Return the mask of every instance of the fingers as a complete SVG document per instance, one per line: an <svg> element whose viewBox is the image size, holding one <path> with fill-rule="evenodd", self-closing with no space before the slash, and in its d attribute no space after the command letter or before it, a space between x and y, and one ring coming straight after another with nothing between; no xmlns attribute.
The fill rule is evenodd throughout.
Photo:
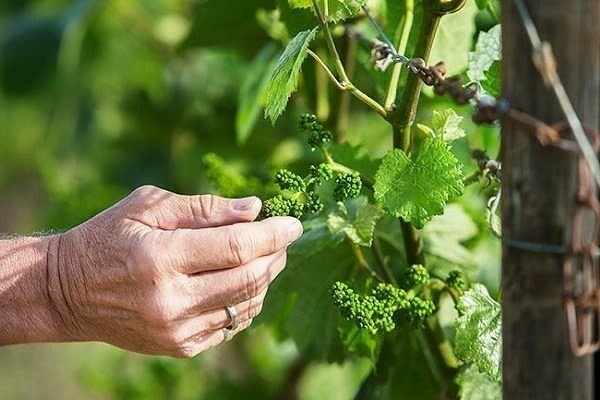
<svg viewBox="0 0 600 400"><path fill-rule="evenodd" d="M239 303L234 306L237 313L238 322L235 327L231 327L232 321L229 314L224 307L206 312L180 321L174 326L167 328L163 337L163 346L178 357L190 357L217 344L230 339L236 334L247 328L255 317L260 313L267 290L249 300Z"/></svg>
<svg viewBox="0 0 600 400"><path fill-rule="evenodd" d="M290 217L275 217L252 223L241 223L215 228L209 228L197 230L178 230L171 232L164 232L166 243L161 243L171 251L158 253L160 264L169 265L174 269L182 273L190 275L205 271L240 266L246 264L259 257L275 253L285 248L292 242L300 237L302 233L302 225L297 219Z"/></svg>
<svg viewBox="0 0 600 400"><path fill-rule="evenodd" d="M142 223L152 228L171 230L182 228L194 229L227 225L235 223L253 221L259 214L261 207L261 200L256 197L249 197L237 199L229 199L213 195L180 195L152 186L143 186L131 193L124 201L128 206L127 214L129 218Z"/></svg>
<svg viewBox="0 0 600 400"><path fill-rule="evenodd" d="M286 253L284 249L277 253L259 258L241 267L208 272L194 276L189 276L189 291L188 296L194 296L195 304L190 310L190 314L197 314L206 310L224 309L225 305L241 303L250 299L255 298L267 290L268 286L285 267L286 259Z"/></svg>
<svg viewBox="0 0 600 400"><path fill-rule="evenodd" d="M231 331L224 329L203 333L197 336L191 338L184 344L178 347L172 355L176 357L185 358L190 358L204 351L224 342L231 340L238 333L248 328L251 324L253 320L248 320L240 324L241 325L235 330Z"/></svg>

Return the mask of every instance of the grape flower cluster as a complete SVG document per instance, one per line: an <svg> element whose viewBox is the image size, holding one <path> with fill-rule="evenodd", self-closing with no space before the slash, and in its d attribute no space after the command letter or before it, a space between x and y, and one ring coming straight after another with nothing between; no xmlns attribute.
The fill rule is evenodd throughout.
<svg viewBox="0 0 600 400"><path fill-rule="evenodd" d="M332 292L333 301L344 318L353 323L358 327L366 330L374 335L380 332L390 332L396 327L395 316L396 312L403 312L410 323L416 327L421 327L428 316L432 315L435 310L435 304L430 300L417 297L406 291L387 283L380 283L366 295L360 295L346 284L338 281L333 285Z"/></svg>
<svg viewBox="0 0 600 400"><path fill-rule="evenodd" d="M406 273L406 283L408 287L420 286L425 284L429 281L430 277L429 273L423 265L419 264L414 264L409 267Z"/></svg>
<svg viewBox="0 0 600 400"><path fill-rule="evenodd" d="M331 142L333 139L333 134L322 125L314 114L304 114L300 116L300 129L309 133L308 139L308 143L310 147L313 151L321 147L325 144Z"/></svg>
<svg viewBox="0 0 600 400"><path fill-rule="evenodd" d="M344 166L338 165L327 156L329 163L321 163L317 165L311 165L309 175L304 178L297 174L286 169L281 169L275 173L274 181L282 192L264 201L261 213L261 217L284 216L288 215L299 218L306 214L316 214L322 211L325 205L316 189L326 182L335 179L335 184L332 195L335 201L340 201L359 196L362 186L362 181L359 173L351 170ZM309 114L303 114L300 118L300 126L302 130L309 132L308 142L311 149L320 148L333 139L332 133L324 128L315 115ZM336 171L332 168L332 164L336 167ZM323 151L327 154L327 150Z"/></svg>
<svg viewBox="0 0 600 400"><path fill-rule="evenodd" d="M467 286L464 278L461 272L457 270L452 270L448 275L445 281L448 286L456 291L460 295L462 295Z"/></svg>
<svg viewBox="0 0 600 400"><path fill-rule="evenodd" d="M352 173L337 174L335 179L336 185L333 194L334 199L337 201L344 201L345 199L357 197L360 193L362 187L362 183L359 172L350 172Z"/></svg>

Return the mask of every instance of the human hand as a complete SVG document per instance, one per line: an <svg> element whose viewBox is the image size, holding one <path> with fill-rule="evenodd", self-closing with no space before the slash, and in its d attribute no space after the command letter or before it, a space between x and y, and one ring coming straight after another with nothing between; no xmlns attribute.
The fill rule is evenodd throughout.
<svg viewBox="0 0 600 400"><path fill-rule="evenodd" d="M229 333L225 328L233 322L225 307L234 306L239 316L239 326L233 333L245 329L260 311L269 284L285 266L287 245L301 236L302 227L299 221L290 217L277 217L253 223L260 210L260 200L254 197L232 200L210 195L192 196L177 195L152 186L146 186L136 190L120 202L81 225L53 238L48 265L48 289L62 333L71 341L101 341L141 353L189 357L224 341Z"/></svg>

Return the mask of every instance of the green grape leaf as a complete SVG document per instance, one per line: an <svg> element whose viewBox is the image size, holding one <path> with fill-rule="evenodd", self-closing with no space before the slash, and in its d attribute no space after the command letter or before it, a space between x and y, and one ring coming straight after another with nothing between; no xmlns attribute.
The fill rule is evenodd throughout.
<svg viewBox="0 0 600 400"><path fill-rule="evenodd" d="M379 162L370 158L368 151L365 147L358 145L352 145L346 142L339 144L334 144L328 149L333 159L337 162L348 167L361 172L361 175L371 180L373 179L379 166Z"/></svg>
<svg viewBox="0 0 600 400"><path fill-rule="evenodd" d="M319 7L323 13L327 15L328 21L335 23L340 21L357 15L361 8L361 6L365 4L365 0L318 0ZM311 0L289 0L289 4L294 8L308 8L313 9L313 4Z"/></svg>
<svg viewBox="0 0 600 400"><path fill-rule="evenodd" d="M362 196L348 201L348 206L341 202L339 213L330 213L327 220L329 229L332 234L337 237L343 237L347 236L351 241L361 246L371 247L373 236L376 223L383 214L382 210L378 207L369 203L366 197Z"/></svg>
<svg viewBox="0 0 600 400"><path fill-rule="evenodd" d="M460 316L456 319L455 353L462 361L473 363L478 366L479 370L495 382L502 381L501 358L502 354L501 347L502 334L501 327L501 305L491 298L485 286L476 282L470 290L466 291L457 304L456 308Z"/></svg>
<svg viewBox="0 0 600 400"><path fill-rule="evenodd" d="M330 292L334 282L347 279L354 264L353 256L346 243L338 244L332 238L324 216L305 222L305 232L302 237L288 248L288 258L287 267L270 286L263 310L256 320L261 322L274 324L283 333L290 336L295 342L303 356L307 358L337 360L341 358L344 351L342 342L337 331L338 317L339 312L333 303ZM315 340L315 332L318 332L319 340Z"/></svg>
<svg viewBox="0 0 600 400"><path fill-rule="evenodd" d="M265 117L269 117L273 124L283 112L291 95L297 89L298 80L302 65L306 57L309 44L314 38L317 32L318 28L313 29L300 32L292 39L278 60L266 90L266 100Z"/></svg>
<svg viewBox="0 0 600 400"><path fill-rule="evenodd" d="M277 59L276 47L271 43L264 47L252 62L241 85L238 100L238 108L235 121L237 143L244 144L250 135L257 121L261 111L265 104L267 90L270 78L269 73L274 66Z"/></svg>
<svg viewBox="0 0 600 400"><path fill-rule="evenodd" d="M489 379L487 375L480 373L476 365L470 365L461 371L456 378L456 382L459 387L459 400L502 400L502 389L500 384Z"/></svg>
<svg viewBox="0 0 600 400"><path fill-rule="evenodd" d="M434 133L436 134L446 141L451 141L465 136L466 135L465 131L458 126L463 121L463 117L457 114L454 110L449 108L441 111L434 110L431 122Z"/></svg>
<svg viewBox="0 0 600 400"><path fill-rule="evenodd" d="M416 400L447 398L448 389L444 380L439 378L440 370L436 365L437 361L432 361L432 353L426 338L422 330L417 330L406 327L401 327L397 337L402 338L394 346L392 353L379 355L389 357L393 360L405 360L405 362L393 369L392 376L389 382L389 395L380 398L389 399Z"/></svg>
<svg viewBox="0 0 600 400"><path fill-rule="evenodd" d="M488 92L492 96L496 97L500 96L501 92L501 65L500 61L496 60L491 64L488 70L484 71L485 79L480 82L484 90Z"/></svg>
<svg viewBox="0 0 600 400"><path fill-rule="evenodd" d="M472 40L475 30L475 16L478 10L474 3L469 0L462 9L455 13L442 17L429 58L429 64L434 64L440 61L444 61L446 66L448 76L455 75L463 72L468 65L468 53L471 48Z"/></svg>
<svg viewBox="0 0 600 400"><path fill-rule="evenodd" d="M501 60L501 29L499 24L493 27L487 32L481 32L476 42L475 51L470 52L468 55L469 64L467 72L469 79L478 82L486 79L484 72L490 68L495 60Z"/></svg>
<svg viewBox="0 0 600 400"><path fill-rule="evenodd" d="M427 138L415 149L410 159L402 150L395 149L386 154L376 175L374 187L376 200L389 213L410 222L419 229L435 215L443 214L444 207L449 199L461 194L464 188L462 181L463 177L462 171L455 156L450 152L448 144L440 138Z"/></svg>
<svg viewBox="0 0 600 400"><path fill-rule="evenodd" d="M500 0L476 0L477 7L481 10L487 10L492 17L493 17L495 21L500 22L500 13L501 9Z"/></svg>
<svg viewBox="0 0 600 400"><path fill-rule="evenodd" d="M428 256L430 267L437 272L441 274L445 274L458 266L461 268L473 268L475 265L475 260L473 255L462 243L475 237L478 232L477 226L466 212L457 204L449 204L445 209L443 215L434 217L423 229L424 250Z"/></svg>

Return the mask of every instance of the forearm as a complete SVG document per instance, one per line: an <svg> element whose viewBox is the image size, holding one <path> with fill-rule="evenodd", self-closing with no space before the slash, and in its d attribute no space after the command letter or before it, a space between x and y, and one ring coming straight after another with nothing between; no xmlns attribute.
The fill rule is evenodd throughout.
<svg viewBox="0 0 600 400"><path fill-rule="evenodd" d="M0 240L0 345L37 342L62 341L60 330L56 320L49 295L47 281L47 262L54 256L57 236L28 237Z"/></svg>

